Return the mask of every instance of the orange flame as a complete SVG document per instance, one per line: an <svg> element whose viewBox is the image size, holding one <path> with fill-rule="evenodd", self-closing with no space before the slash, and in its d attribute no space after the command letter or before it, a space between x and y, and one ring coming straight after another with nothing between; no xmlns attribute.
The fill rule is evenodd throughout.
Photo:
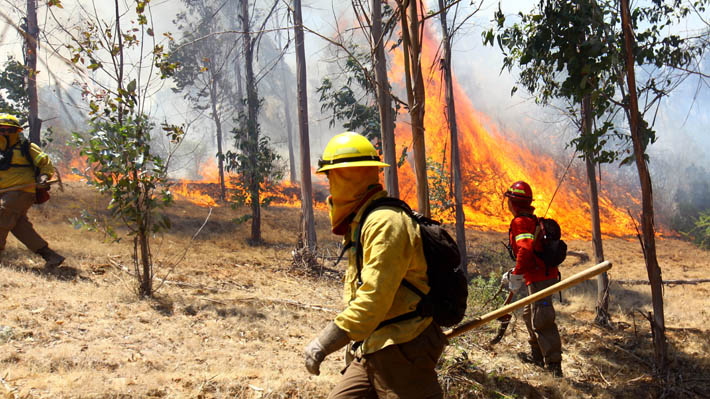
<svg viewBox="0 0 710 399"><path fill-rule="evenodd" d="M554 200L546 216L554 218L562 225L565 236L572 238L589 237L591 228L586 178L568 175L556 195L554 194L565 166L558 167L550 155L534 153L523 145L508 138L511 134L503 135L487 116L477 111L458 83L454 80L454 87L464 198L464 209L467 226L485 230L506 231L511 217L502 205L502 193L513 181L524 180L532 186L534 194L534 204L538 209L538 215L542 216L554 195ZM448 126L443 78L440 72L428 73L434 62L438 42L429 34L425 33L423 42L422 67L426 77L425 132L427 156L445 164L442 159L443 153L448 163L450 155L450 134ZM599 198L602 233L611 236L627 236L636 234L634 222L619 204L619 197L613 202L608 191L602 191ZM413 167L409 163L399 169L400 196L412 205L416 205L416 191ZM412 138L410 124L399 122L396 129L398 155L406 145L411 151ZM390 77L395 81L402 82L403 66L403 56L401 51L394 57ZM632 200L628 193L623 192L623 202L628 203ZM435 215L453 223L452 215Z"/></svg>

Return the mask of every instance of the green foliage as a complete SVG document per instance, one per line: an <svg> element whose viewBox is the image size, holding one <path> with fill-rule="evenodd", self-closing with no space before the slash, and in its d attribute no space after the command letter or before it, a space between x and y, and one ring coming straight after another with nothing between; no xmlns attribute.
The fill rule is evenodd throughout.
<svg viewBox="0 0 710 399"><path fill-rule="evenodd" d="M82 84L82 94L89 106L89 130L86 134L74 133L72 142L86 159L91 169L84 174L89 185L112 198L108 207L109 217L105 218L92 215L85 211L72 221L75 227L102 231L113 240L119 239L115 225L122 225L133 238L134 245L133 258L140 295L152 296L153 267L149 243L151 235L170 228L169 218L158 210L173 203L167 180L167 163L152 147L151 135L156 126L144 112L143 95L153 82L153 68L160 68L164 76L173 72L161 45L156 43L151 30L146 37L154 43L149 55L151 73L148 78L141 75L145 66L143 58L136 64L126 64L124 52L144 53L148 43L142 41L148 28L146 16L148 1L135 1L138 18L129 24L106 23L87 15L77 32L65 46L69 51L71 62L94 72L89 77L95 85ZM182 127L165 123L160 127L173 143L179 142L184 135Z"/></svg>
<svg viewBox="0 0 710 399"><path fill-rule="evenodd" d="M451 178L448 167L444 163L438 162L431 158L427 158L427 173L429 188L429 195L431 211L440 218L451 218L455 212L455 201L451 187Z"/></svg>
<svg viewBox="0 0 710 399"><path fill-rule="evenodd" d="M518 84L534 95L537 103L546 104L554 99L566 99L576 108L586 95L590 97L593 115L598 119L606 115L607 120L588 136L575 138L570 144L599 163L612 162L623 156L622 165L634 162L633 152L628 150L630 135L615 127L612 122L620 107L628 108L628 99L622 84L625 71L623 37L617 1L587 0L571 2L556 0L542 1L528 13L518 13L519 22L506 27L506 18L500 9L495 14L496 28L483 33L483 42L490 45L496 42L504 55L503 69L511 70L515 65L520 68ZM649 100L643 109L647 111L676 85L679 77L671 72L686 70L699 60L708 44L672 33L671 27L695 10L704 11L707 0L695 1L691 4L677 0L660 0L634 8L632 14L632 25L636 34L634 52L637 65L650 67L646 79L637 81L639 97ZM644 120L640 134L644 148L655 141L655 132ZM609 150L610 139L616 139L628 147L617 150ZM576 114L575 108L571 108L569 113ZM638 120L643 121L643 110Z"/></svg>
<svg viewBox="0 0 710 399"><path fill-rule="evenodd" d="M260 135L257 143L250 134L247 125L247 116L242 113L237 120L237 126L232 131L235 142L235 151L227 151L225 158L227 171L236 174L231 180L236 186L231 191L229 200L236 206L251 205L252 201L251 188L256 186L267 195L260 198L260 206L268 206L275 198L268 195L283 178L284 170L278 162L281 158L271 146L269 137ZM235 219L235 223L243 223L252 216ZM257 123L256 129L258 134L261 126Z"/></svg>
<svg viewBox="0 0 710 399"><path fill-rule="evenodd" d="M501 284L501 277L502 273L491 272L487 277L480 275L473 278L469 283L469 294L467 299L469 311L473 314L484 314L499 308L504 302L507 291L503 293L497 293Z"/></svg>
<svg viewBox="0 0 710 399"><path fill-rule="evenodd" d="M0 73L0 112L5 113L9 113L17 117L22 125L26 125L29 105L29 98L25 81L26 72L24 66L18 61L11 56L10 55L4 65L3 69Z"/></svg>
<svg viewBox="0 0 710 399"><path fill-rule="evenodd" d="M340 121L345 129L359 133L376 142L376 146L380 152L380 116L375 93L376 89L368 77L371 73L368 69L362 68L370 68L369 57L364 54L359 54L356 59L351 56L347 58L343 73L345 81L340 87L329 78L324 78L316 91L320 94L321 112L332 114L329 124L332 128Z"/></svg>
<svg viewBox="0 0 710 399"><path fill-rule="evenodd" d="M73 144L81 149L81 153L93 167L87 183L112 198L108 207L111 219L102 219L106 226L100 227L115 240L120 239L115 234L115 228L111 226L112 221L119 220L128 230L130 236L145 232L156 233L163 229L170 228L170 222L166 215L156 213L157 210L172 203L172 197L166 183L167 175L167 166L162 158L151 151L150 134L153 127L149 120L144 116L136 118L132 115L128 115L123 124L94 120L87 140L75 132ZM88 228L98 229L97 223L100 219L88 214L81 215Z"/></svg>
<svg viewBox="0 0 710 399"><path fill-rule="evenodd" d="M704 230L702 226L698 227L697 223L703 219L702 214L710 213L710 178L708 178L708 172L706 167L693 165L682 171L682 184L675 194L674 200L676 205L670 226L673 230L681 232L685 236L697 244L702 243L704 239L703 234Z"/></svg>
<svg viewBox="0 0 710 399"><path fill-rule="evenodd" d="M683 235L689 238L699 247L706 250L710 250L710 209L699 212L698 217L694 219L694 224L693 228L686 232L682 232Z"/></svg>

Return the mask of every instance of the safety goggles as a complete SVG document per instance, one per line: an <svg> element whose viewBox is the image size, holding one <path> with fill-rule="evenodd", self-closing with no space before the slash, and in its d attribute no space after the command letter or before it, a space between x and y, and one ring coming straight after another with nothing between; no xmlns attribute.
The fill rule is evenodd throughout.
<svg viewBox="0 0 710 399"><path fill-rule="evenodd" d="M8 128L0 127L0 134L9 134L13 133L18 129L14 128Z"/></svg>

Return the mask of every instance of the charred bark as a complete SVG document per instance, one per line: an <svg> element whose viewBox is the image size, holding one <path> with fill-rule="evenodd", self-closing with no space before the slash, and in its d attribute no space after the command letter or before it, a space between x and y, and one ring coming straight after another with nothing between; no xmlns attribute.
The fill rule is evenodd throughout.
<svg viewBox="0 0 710 399"><path fill-rule="evenodd" d="M594 156L594 154L585 154L585 161L586 165L589 189L590 212L592 228L592 240L595 258L595 263L598 264L604 261L603 245L601 233L599 207L598 192ZM597 276L597 296L595 322L600 325L608 325L610 321L608 309L609 299L609 281L607 273L605 272ZM582 103L582 134L588 136L592 134L592 127L593 117L591 109L591 100L589 96L584 96Z"/></svg>
<svg viewBox="0 0 710 399"><path fill-rule="evenodd" d="M308 117L306 63L305 56L303 27L300 0L294 0L293 7L293 13L296 53L296 68L298 99L298 111L301 171L301 191L303 223L303 235L302 240L304 247L314 252L316 248L316 235L314 223L311 175Z"/></svg>
<svg viewBox="0 0 710 399"><path fill-rule="evenodd" d="M220 189L220 194L219 198L221 201L225 201L226 195L226 190L224 172L224 160L222 143L223 143L222 127L221 120L217 108L218 101L219 101L217 92L218 90L216 77L211 78L210 93L210 97L212 112L216 130L216 141L218 152L217 151L219 181Z"/></svg>
<svg viewBox="0 0 710 399"><path fill-rule="evenodd" d="M667 346L665 332L662 279L661 272L657 259L655 241L653 200L652 195L652 184L645 158L645 154L640 135L640 126L638 102L635 78L633 46L633 31L631 26L628 0L621 0L620 4L622 20L622 28L624 36L624 50L629 106L629 124L632 137L635 160L640 180L642 196L642 218L643 248L647 271L651 287L653 315L651 321L656 367L659 374L664 375L667 368Z"/></svg>
<svg viewBox="0 0 710 399"><path fill-rule="evenodd" d="M29 102L29 113L28 117L29 127L29 137L30 141L38 145L40 144L40 131L42 122L38 116L38 103L37 84L36 80L37 72L36 68L37 62L37 43L39 31L37 20L36 6L36 0L27 0L27 36L25 40L26 49L25 56L25 64L27 76L27 86Z"/></svg>
<svg viewBox="0 0 710 399"><path fill-rule="evenodd" d="M294 185L297 181L295 161L295 156L293 142L293 127L291 113L291 102L289 86L286 71L287 66L282 57L280 60L281 84L283 89L281 98L283 102L286 131L287 131L289 162L289 181ZM278 48L281 48L282 44L281 39L281 32L280 30L276 32L277 44Z"/></svg>
<svg viewBox="0 0 710 399"><path fill-rule="evenodd" d="M382 0L371 0L372 22L371 37L374 50L374 62L375 76L377 87L377 99L379 111L382 146L384 158L384 162L391 166L384 169L385 184L389 196L399 198L398 176L395 137L394 134L394 116L392 106L392 99L390 93L390 87L387 75L387 62L384 50L384 40L382 28L381 6Z"/></svg>
<svg viewBox="0 0 710 399"><path fill-rule="evenodd" d="M251 236L250 240L252 244L259 244L261 240L260 187L257 168L258 162L259 140L259 135L257 123L258 113L258 97L255 76L253 70L253 44L250 34L248 0L241 0L242 9L243 43L243 47L245 62L245 76L247 100L247 133L248 139L249 181L248 188L252 212L251 229Z"/></svg>
<svg viewBox="0 0 710 399"><path fill-rule="evenodd" d="M440 16L443 36L442 41L444 56L441 66L443 71L446 88L445 94L446 98L447 118L450 131L451 163L453 172L456 228L456 238L461 257L461 266L468 277L465 232L465 215L463 209L463 201L458 134L453 88L453 79L451 65L451 53L450 38L447 23L447 12L444 4L444 0L439 0Z"/></svg>
<svg viewBox="0 0 710 399"><path fill-rule="evenodd" d="M424 127L423 123L425 107L425 97L423 77L421 66L421 51L419 37L421 33L418 18L417 0L398 1L401 19L408 105L412 130L412 135L414 154L414 165L416 180L418 211L428 217L430 212L426 163L426 151L424 137Z"/></svg>

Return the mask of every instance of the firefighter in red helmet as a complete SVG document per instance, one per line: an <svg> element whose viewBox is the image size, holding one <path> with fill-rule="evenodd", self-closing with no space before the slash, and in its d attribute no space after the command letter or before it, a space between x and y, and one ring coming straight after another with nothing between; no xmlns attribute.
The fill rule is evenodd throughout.
<svg viewBox="0 0 710 399"><path fill-rule="evenodd" d="M542 240L534 240L539 232L537 217L533 214L535 209L532 205L533 195L530 185L523 181L517 181L508 188L504 195L507 200L508 209L513 216L509 230L509 243L512 255L515 259L516 264L514 268L504 274L503 280L507 281L510 291L518 291L525 282L529 296L558 282L558 267L548 267L536 253L542 253ZM529 334L529 343L531 347L531 353L519 353L519 357L524 361L545 368L558 377L562 377L561 360L561 340L555 320L555 312L552 301L552 296L548 296L524 307L523 317Z"/></svg>

